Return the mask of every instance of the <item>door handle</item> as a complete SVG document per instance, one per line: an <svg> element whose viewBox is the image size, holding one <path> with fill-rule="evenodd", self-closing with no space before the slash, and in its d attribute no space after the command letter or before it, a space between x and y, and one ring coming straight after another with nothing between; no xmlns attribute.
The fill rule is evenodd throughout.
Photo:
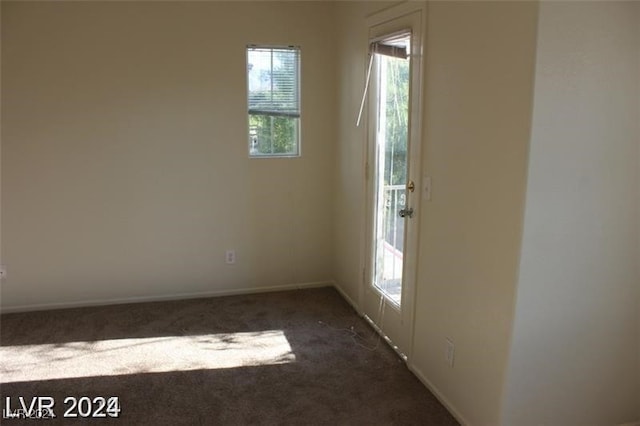
<svg viewBox="0 0 640 426"><path fill-rule="evenodd" d="M414 211L413 208L406 208L399 210L399 216L403 218L407 217L412 219Z"/></svg>

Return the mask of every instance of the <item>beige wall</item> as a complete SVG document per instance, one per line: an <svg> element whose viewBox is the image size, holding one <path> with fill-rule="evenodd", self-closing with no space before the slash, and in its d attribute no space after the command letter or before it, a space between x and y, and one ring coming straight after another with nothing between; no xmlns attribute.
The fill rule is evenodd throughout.
<svg viewBox="0 0 640 426"><path fill-rule="evenodd" d="M521 232L531 108L537 5L530 2L435 2L429 4L427 31L427 48L425 126L423 169L433 179L432 201L424 204L421 214L420 258L413 359L415 368L448 402L464 421L478 425L497 424L509 346ZM449 369L445 360L445 340L448 336L455 344L455 366Z"/></svg>
<svg viewBox="0 0 640 426"><path fill-rule="evenodd" d="M520 242L530 121L535 43L536 5L532 3L493 3L435 2L428 5L427 17L424 127L425 126L423 169L433 180L433 199L421 206L420 258L414 344L409 364L456 413L460 419L475 424L497 424L508 350ZM341 288L353 298L357 298L361 278L362 234L364 130L355 128L354 124L363 85L367 42L366 5L348 2L339 6L341 47L339 63L339 106L336 196L336 279ZM456 346L456 363L454 369L447 368L444 357L445 336L452 337Z"/></svg>
<svg viewBox="0 0 640 426"><path fill-rule="evenodd" d="M331 280L331 232L334 119L334 69L331 3L110 2L18 3L2 2L2 151L2 259L10 273L2 288L2 308L49 304L241 290ZM247 155L245 49L247 43L302 45L303 100L302 159L249 160ZM234 266L224 265L224 250L237 249L238 261Z"/></svg>
<svg viewBox="0 0 640 426"><path fill-rule="evenodd" d="M354 127L364 80L367 38L366 17L394 2L306 2L2 3L1 195L0 249L10 277L2 284L2 308L243 291L297 283L336 281L340 289L358 306L362 264L364 127ZM524 2L431 2L427 9L423 170L433 178L433 200L420 206L420 255L413 351L408 364L463 421L476 425L493 424L620 422L639 418L631 402L640 400L640 276L640 208L631 194L640 194L640 98L639 94L640 4L542 4L539 26L537 4ZM249 161L246 150L245 49L246 43L301 44L303 51L303 158ZM444 337L452 338L457 349L453 370L444 361ZM224 250L237 249L238 264L224 265ZM533 144L527 157L533 116Z"/></svg>
<svg viewBox="0 0 640 426"><path fill-rule="evenodd" d="M365 217L364 204L365 197L364 168L366 125L355 126L365 80L367 33L363 11L367 2L342 2L337 6L336 39L340 40L338 54L337 80L338 88L337 117L337 138L334 187L334 272L336 281L341 289L354 304L359 304L359 293L362 276L361 268L363 249L363 229Z"/></svg>
<svg viewBox="0 0 640 426"><path fill-rule="evenodd" d="M574 3L543 2L540 7L534 108L524 231L512 349L504 410L504 423L512 425L543 424L619 424L640 420L638 367L639 333L638 326L639 266L638 237L639 146L638 117L639 35L638 2Z"/></svg>
<svg viewBox="0 0 640 426"><path fill-rule="evenodd" d="M359 305L359 294L362 277L365 214L364 207L365 194L364 163L366 152L366 121L356 128L356 123L364 87L367 56L368 32L365 18L374 13L392 6L395 2L365 2L349 1L336 4L336 38L339 42L336 49L337 61L337 139L335 163L334 192L334 277L343 293L355 306Z"/></svg>
<svg viewBox="0 0 640 426"><path fill-rule="evenodd" d="M0 264L2 264L2 201L2 135L2 120L0 119ZM1 43L2 37L0 36L0 98L2 91L2 41ZM2 33L2 7L0 7L0 34ZM2 287L3 283L0 281L0 308L2 305ZM0 118L2 117L2 102L0 102Z"/></svg>
<svg viewBox="0 0 640 426"><path fill-rule="evenodd" d="M364 239L366 186L364 180L364 164L366 153L366 116L358 128L355 124L359 113L365 81L367 59L368 31L366 17L396 5L398 1L348 1L337 3L335 13L336 19L334 28L338 43L336 51L337 61L337 99L335 173L334 182L334 277L338 287L354 306L359 307L364 257Z"/></svg>

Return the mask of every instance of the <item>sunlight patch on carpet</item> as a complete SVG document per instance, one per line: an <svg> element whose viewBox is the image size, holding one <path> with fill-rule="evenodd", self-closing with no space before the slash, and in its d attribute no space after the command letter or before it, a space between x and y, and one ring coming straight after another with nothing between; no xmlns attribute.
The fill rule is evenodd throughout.
<svg viewBox="0 0 640 426"><path fill-rule="evenodd" d="M201 335L118 339L89 342L73 342L53 344L9 346L0 347L0 382L4 383L101 376L106 376L206 369L218 369L251 366L273 365L295 362L295 355L283 332L278 330Z"/></svg>

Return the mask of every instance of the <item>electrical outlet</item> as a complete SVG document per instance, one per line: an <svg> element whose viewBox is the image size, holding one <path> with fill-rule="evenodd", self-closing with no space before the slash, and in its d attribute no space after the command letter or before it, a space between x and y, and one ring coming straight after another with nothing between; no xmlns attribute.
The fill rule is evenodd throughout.
<svg viewBox="0 0 640 426"><path fill-rule="evenodd" d="M0 265L0 279L5 279L7 275L7 273L6 266L4 265Z"/></svg>
<svg viewBox="0 0 640 426"><path fill-rule="evenodd" d="M227 250L225 256L225 263L228 264L235 264L236 262L236 251L234 250Z"/></svg>
<svg viewBox="0 0 640 426"><path fill-rule="evenodd" d="M452 341L448 338L446 338L446 348L445 357L446 361L449 366L449 367L453 368L454 364L455 347Z"/></svg>

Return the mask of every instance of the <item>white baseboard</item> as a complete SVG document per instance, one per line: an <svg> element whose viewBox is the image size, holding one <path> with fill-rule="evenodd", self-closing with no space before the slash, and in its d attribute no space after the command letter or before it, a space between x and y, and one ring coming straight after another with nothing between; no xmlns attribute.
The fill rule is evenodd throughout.
<svg viewBox="0 0 640 426"><path fill-rule="evenodd" d="M471 424L459 412L424 375L420 370L413 366L410 358L407 362L407 367L423 384L427 389L433 393L436 398L440 401L451 414L461 425L466 426ZM399 356L406 360L405 355L399 352L384 334L360 309L359 305L350 297L348 295L337 282L334 282L334 287L349 304L362 316L363 316L380 335L385 338L386 342L397 352ZM620 425L623 426L637 426L635 425Z"/></svg>
<svg viewBox="0 0 640 426"><path fill-rule="evenodd" d="M358 314L362 315L362 313L360 309L358 304L349 296L337 282L333 282L333 286L340 294L354 309Z"/></svg>
<svg viewBox="0 0 640 426"><path fill-rule="evenodd" d="M336 281L321 281L319 282L296 283L265 287L253 287L237 289L222 289L204 292L180 293L165 295L154 295L123 298L86 300L80 301L10 306L0 308L0 313L14 313L73 308L123 304L181 300L199 298L215 297L261 293L292 290L327 287L334 287L339 293L354 309L358 314L362 315L359 305L347 294ZM408 368L436 397L463 426L470 424L424 375L409 362ZM639 421L618 426L640 426Z"/></svg>
<svg viewBox="0 0 640 426"><path fill-rule="evenodd" d="M419 369L418 369L409 361L407 365L409 369L424 385L427 389L433 393L436 398L440 401L451 414L461 425L466 426L470 425L471 423L467 421L464 417L447 398L443 396L436 386L433 385Z"/></svg>
<svg viewBox="0 0 640 426"><path fill-rule="evenodd" d="M259 293L315 288L336 286L333 281L322 281L320 282L298 283L287 284L267 287L255 287L235 289L221 289L204 292L184 293L179 293L164 295L154 295L123 298L86 300L71 302L65 302L10 306L0 308L0 313L12 313L62 309L83 307L138 303L165 301L226 296Z"/></svg>

